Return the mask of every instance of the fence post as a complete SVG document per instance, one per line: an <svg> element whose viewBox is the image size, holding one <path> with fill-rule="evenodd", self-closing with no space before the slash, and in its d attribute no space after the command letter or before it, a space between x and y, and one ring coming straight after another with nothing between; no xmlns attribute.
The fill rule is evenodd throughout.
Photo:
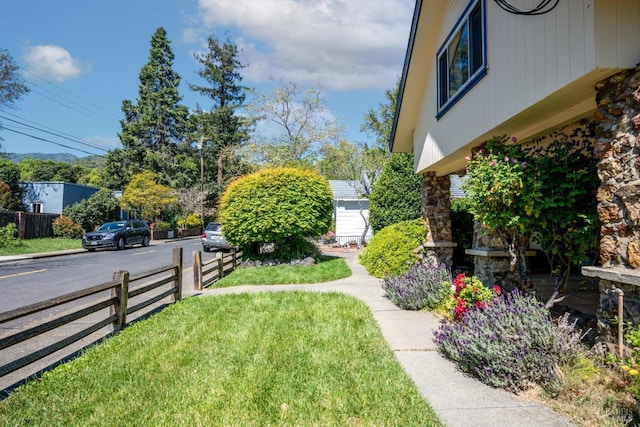
<svg viewBox="0 0 640 427"><path fill-rule="evenodd" d="M175 292L174 295L174 303L182 298L182 285L183 263L183 250L182 246L173 248L173 257L172 264L177 266L176 278L174 281Z"/></svg>
<svg viewBox="0 0 640 427"><path fill-rule="evenodd" d="M18 229L19 239L24 240L22 239L26 239L26 212L20 211L21 212L17 212L18 224Z"/></svg>
<svg viewBox="0 0 640 427"><path fill-rule="evenodd" d="M198 291L202 291L202 256L201 251L197 250L193 252L193 262L194 284L194 290Z"/></svg>
<svg viewBox="0 0 640 427"><path fill-rule="evenodd" d="M125 328L126 322L128 301L129 277L129 272L124 270L113 273L113 280L119 284L111 289L111 295L115 300L111 309L113 314L116 313L116 319L113 323L113 329L115 333Z"/></svg>
<svg viewBox="0 0 640 427"><path fill-rule="evenodd" d="M234 248L232 248L232 263L233 269L231 270L235 270L236 266L236 249Z"/></svg>
<svg viewBox="0 0 640 427"><path fill-rule="evenodd" d="M221 251L217 253L218 268L218 280L222 278L224 273L224 256L222 252L223 251Z"/></svg>

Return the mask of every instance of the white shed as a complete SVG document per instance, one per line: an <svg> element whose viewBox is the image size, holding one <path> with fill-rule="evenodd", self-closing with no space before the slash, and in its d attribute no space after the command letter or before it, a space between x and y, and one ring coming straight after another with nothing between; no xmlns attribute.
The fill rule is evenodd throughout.
<svg viewBox="0 0 640 427"><path fill-rule="evenodd" d="M335 180L329 180L333 194L335 229L337 242L343 244L353 241L360 243L363 232L367 229L365 240L367 243L372 236L371 226L369 228L369 201L366 196L358 197L365 192L358 181Z"/></svg>

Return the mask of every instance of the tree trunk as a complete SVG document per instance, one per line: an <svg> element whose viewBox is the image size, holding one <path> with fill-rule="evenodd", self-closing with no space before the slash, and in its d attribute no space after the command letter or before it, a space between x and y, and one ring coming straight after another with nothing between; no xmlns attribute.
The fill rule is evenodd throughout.
<svg viewBox="0 0 640 427"><path fill-rule="evenodd" d="M219 154L217 161L217 183L220 190L221 192L222 190L223 176L223 155Z"/></svg>

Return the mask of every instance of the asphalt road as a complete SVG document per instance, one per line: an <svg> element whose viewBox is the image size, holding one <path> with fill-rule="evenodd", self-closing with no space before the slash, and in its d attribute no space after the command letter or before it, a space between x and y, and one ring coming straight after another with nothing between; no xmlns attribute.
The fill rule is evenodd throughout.
<svg viewBox="0 0 640 427"><path fill-rule="evenodd" d="M106 250L51 257L6 262L0 263L0 313L4 312L111 281L114 271L127 270L133 276L171 264L173 248L183 247L183 295L193 290L193 252L201 250L200 238L186 240L163 242L154 242L148 247L132 247L121 251ZM23 356L57 342L99 322L109 316L109 307L93 314L54 330L13 346L0 350L0 366L17 360ZM0 394L29 376L70 356L84 347L110 334L111 330L108 326L96 331L87 337L51 355L7 375L0 375ZM107 298L109 294L105 292L42 312L6 323L0 329L0 338L31 328L53 316L58 317L74 307L78 308L101 299ZM173 301L173 297L167 297L133 316L129 316L129 321ZM216 252L202 253L204 261L217 256ZM129 300L131 305L136 300Z"/></svg>
<svg viewBox="0 0 640 427"><path fill-rule="evenodd" d="M110 281L115 271L126 270L133 275L171 264L173 247L183 247L183 264L185 285L192 284L193 251L202 249L199 238L167 242L153 242L147 247L132 247L121 251L113 250L101 250L57 257L15 261L0 264L0 313ZM215 252L203 253L203 261L216 256Z"/></svg>

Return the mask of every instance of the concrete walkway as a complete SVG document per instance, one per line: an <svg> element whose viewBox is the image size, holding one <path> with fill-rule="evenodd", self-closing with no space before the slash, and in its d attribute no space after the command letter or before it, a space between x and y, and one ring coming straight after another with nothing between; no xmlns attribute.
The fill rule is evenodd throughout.
<svg viewBox="0 0 640 427"><path fill-rule="evenodd" d="M568 420L545 406L532 402L520 401L511 393L490 387L458 371L453 363L444 358L437 352L432 333L438 326L439 320L429 313L401 310L388 300L380 285L380 280L369 275L358 262L357 253L341 253L354 273L351 277L333 282L305 285L246 286L205 290L201 296L250 292L264 292L288 290L303 290L326 292L338 291L359 298L369 306L387 341L402 366L412 379L422 395L430 404L442 422L451 427L486 426L573 426Z"/></svg>

